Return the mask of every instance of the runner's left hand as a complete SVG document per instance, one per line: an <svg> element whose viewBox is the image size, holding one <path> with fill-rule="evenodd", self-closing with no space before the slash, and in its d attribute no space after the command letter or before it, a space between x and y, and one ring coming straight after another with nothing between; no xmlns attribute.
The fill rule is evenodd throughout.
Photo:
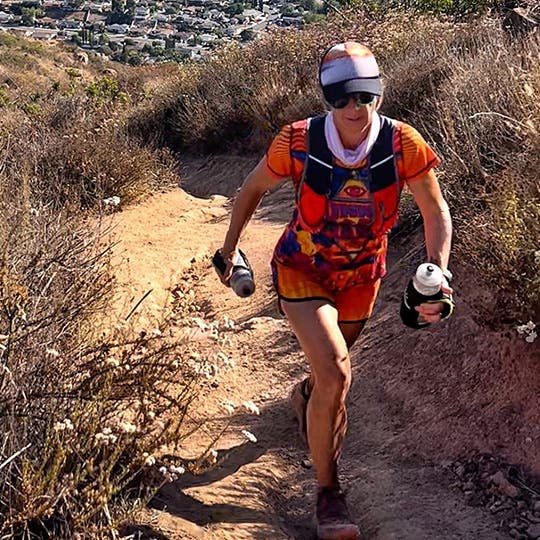
<svg viewBox="0 0 540 540"><path fill-rule="evenodd" d="M416 307L415 306L416 311L420 314L420 319L426 322L432 323L441 322L441 314L445 305L441 302L435 302L433 303L423 303ZM443 293L451 297L453 290L448 284L446 280L443 280L441 288Z"/></svg>

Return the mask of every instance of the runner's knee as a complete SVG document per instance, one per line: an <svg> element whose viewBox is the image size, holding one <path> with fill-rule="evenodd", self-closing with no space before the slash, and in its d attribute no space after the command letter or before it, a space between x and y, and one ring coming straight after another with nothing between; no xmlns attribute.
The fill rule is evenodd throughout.
<svg viewBox="0 0 540 540"><path fill-rule="evenodd" d="M314 382L314 391L321 390L321 396L333 401L337 399L342 400L350 388L352 376L348 356L347 354L341 355L336 354L331 358L327 358L326 361L317 365L312 365L312 371Z"/></svg>

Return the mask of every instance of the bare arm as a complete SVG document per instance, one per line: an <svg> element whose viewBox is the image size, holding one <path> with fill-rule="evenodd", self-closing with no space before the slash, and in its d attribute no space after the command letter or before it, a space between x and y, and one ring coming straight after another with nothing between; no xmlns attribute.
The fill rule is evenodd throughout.
<svg viewBox="0 0 540 540"><path fill-rule="evenodd" d="M277 186L280 183L268 173L266 166L266 160L264 157L248 175L245 180L235 199L232 210L230 224L224 242L222 250L222 254L225 259L230 261L231 257L237 249L240 236L260 202L263 196L266 191ZM225 273L223 281L227 283L230 276L230 263L229 267Z"/></svg>
<svg viewBox="0 0 540 540"><path fill-rule="evenodd" d="M407 184L422 215L424 223L424 232L428 261L436 264L444 270L448 269L448 264L451 246L452 228L452 223L448 206L442 195L439 184L436 178L434 171L432 169L424 176Z"/></svg>
<svg viewBox="0 0 540 540"><path fill-rule="evenodd" d="M451 245L452 223L448 206L442 195L435 173L431 170L424 176L410 183L409 188L422 215L424 223L424 232L428 261L435 263L445 271L448 267L448 263ZM423 320L432 323L440 321L443 304L438 302L436 303L423 303L415 308ZM452 290L446 281L441 285L444 293L450 295Z"/></svg>

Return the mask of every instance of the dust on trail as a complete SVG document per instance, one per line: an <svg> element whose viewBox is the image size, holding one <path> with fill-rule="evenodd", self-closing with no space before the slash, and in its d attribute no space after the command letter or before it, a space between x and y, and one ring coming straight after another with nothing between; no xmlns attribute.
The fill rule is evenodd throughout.
<svg viewBox="0 0 540 540"><path fill-rule="evenodd" d="M253 264L258 286L252 299L239 299L221 285L209 264L202 264L198 281L193 284L196 302L203 306L206 322L226 316L236 323L229 333L225 353L236 359L236 367L217 375L208 403L210 409L226 398L238 403L251 399L261 408L259 417L239 411L226 437L218 445L218 466L198 477L187 474L163 489L146 513L147 526L139 529L140 538L177 539L313 539L314 471L301 466L307 455L299 441L288 400L290 387L307 373L303 358L286 322L277 311L271 285L269 267L270 254L292 206L291 192L281 190L267 198L244 235L241 243ZM401 400L399 387L395 392L374 375L379 367L388 372L389 354L403 363L414 349L399 349L399 337L404 331L397 317L395 288L383 289L373 319L352 352L354 378L349 400L349 430L341 462L342 477L354 518L360 523L366 540L391 540L456 539L495 540L508 537L498 530L498 518L480 507L466 506L461 490L451 486L453 478L439 462L430 463L398 443L412 433L408 422L414 412ZM147 290L154 290L140 308L152 316L166 303L167 290L181 277L182 271L206 258L221 244L228 222L228 199L235 184L224 180L220 196L199 199L179 189L152 197L142 204L125 210L116 216L117 260L125 260L118 273L128 305L133 305ZM203 178L209 182L210 171L193 168L183 186L204 191ZM446 329L422 338L421 347L429 350L430 342L440 340ZM241 431L247 429L257 436L257 443L247 442ZM212 174L219 187L219 173L213 168ZM428 387L425 396L430 399Z"/></svg>

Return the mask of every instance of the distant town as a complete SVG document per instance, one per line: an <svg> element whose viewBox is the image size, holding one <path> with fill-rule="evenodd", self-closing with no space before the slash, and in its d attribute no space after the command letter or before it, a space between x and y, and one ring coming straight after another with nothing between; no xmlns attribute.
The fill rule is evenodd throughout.
<svg viewBox="0 0 540 540"><path fill-rule="evenodd" d="M91 0L1 0L0 5L0 30L43 41L60 40L76 44L82 49L119 61L135 65L203 58L213 50L232 41L245 42L255 39L259 33L272 26L301 26L324 16L324 5L318 0Z"/></svg>

